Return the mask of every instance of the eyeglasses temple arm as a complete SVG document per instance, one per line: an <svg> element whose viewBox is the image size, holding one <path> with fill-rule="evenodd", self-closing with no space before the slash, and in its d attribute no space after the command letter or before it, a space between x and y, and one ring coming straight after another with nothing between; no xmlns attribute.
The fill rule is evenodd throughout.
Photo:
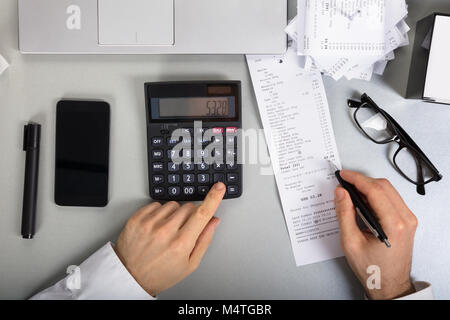
<svg viewBox="0 0 450 320"><path fill-rule="evenodd" d="M423 168L421 163L422 162L417 159L415 159L416 164L417 168L417 179L418 183L416 189L417 193L421 195L425 195L424 177L423 172Z"/></svg>
<svg viewBox="0 0 450 320"><path fill-rule="evenodd" d="M348 107L352 108L356 108L355 109L360 107L363 103L362 102L350 99L348 101Z"/></svg>

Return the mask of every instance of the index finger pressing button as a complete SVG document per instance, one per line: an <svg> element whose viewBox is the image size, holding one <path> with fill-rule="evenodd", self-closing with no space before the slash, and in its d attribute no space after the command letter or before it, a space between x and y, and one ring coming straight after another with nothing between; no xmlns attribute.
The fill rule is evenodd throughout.
<svg viewBox="0 0 450 320"><path fill-rule="evenodd" d="M214 215L226 192L226 188L223 183L219 183L214 185L210 191L201 205L197 207L194 213L185 224L182 228L182 231L194 247L199 236L210 220Z"/></svg>

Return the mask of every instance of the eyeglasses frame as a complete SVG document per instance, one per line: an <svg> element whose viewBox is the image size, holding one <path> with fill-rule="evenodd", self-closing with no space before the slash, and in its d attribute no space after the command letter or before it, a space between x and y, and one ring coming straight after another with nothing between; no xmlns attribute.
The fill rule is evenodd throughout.
<svg viewBox="0 0 450 320"><path fill-rule="evenodd" d="M422 195L425 195L425 185L431 182L436 182L441 180L443 176L442 176L437 169L420 148L399 124L384 110L379 107L366 93L361 96L361 101L357 101L349 99L347 104L350 108L355 109L353 116L355 122L365 136L375 143L378 144L387 144L395 142L400 146L393 156L393 164L397 171L407 180L417 186L417 192ZM393 133L393 137L382 141L377 141L370 137L362 127L362 126L357 119L356 114L362 107L367 107L372 108L381 114L386 118L388 127ZM418 181L414 181L407 176L397 164L396 159L401 150L406 148L409 150L415 158L418 171L420 173ZM426 164L431 169L433 176L428 180L424 182L422 167L422 162Z"/></svg>

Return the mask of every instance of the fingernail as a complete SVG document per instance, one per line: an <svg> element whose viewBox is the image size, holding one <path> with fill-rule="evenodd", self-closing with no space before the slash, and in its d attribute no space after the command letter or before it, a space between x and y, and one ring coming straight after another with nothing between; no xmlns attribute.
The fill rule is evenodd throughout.
<svg viewBox="0 0 450 320"><path fill-rule="evenodd" d="M344 199L345 198L345 194L344 190L340 187L338 187L335 191L335 201L338 202Z"/></svg>
<svg viewBox="0 0 450 320"><path fill-rule="evenodd" d="M222 182L218 182L214 187L216 190L221 191L225 189L225 186Z"/></svg>

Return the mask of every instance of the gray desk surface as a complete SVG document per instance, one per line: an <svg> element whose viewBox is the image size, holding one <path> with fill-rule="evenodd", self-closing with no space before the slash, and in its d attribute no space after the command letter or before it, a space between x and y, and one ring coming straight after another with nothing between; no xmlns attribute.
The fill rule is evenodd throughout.
<svg viewBox="0 0 450 320"><path fill-rule="evenodd" d="M148 201L145 121L143 83L147 81L205 79L239 79L243 81L244 128L260 128L261 124L244 56L25 56L18 53L17 13L16 0L2 0L0 4L0 52L12 64L0 79L0 299L26 298L62 278L68 265L77 264L109 240L114 240L129 216ZM450 298L450 277L447 269L450 264L450 196L450 144L449 133L450 107L403 99L411 56L411 47L398 50L396 59L389 66L384 77L377 77L371 82L324 79L339 149L345 167L362 171L375 177L388 177L399 190L420 221L414 253L413 277L432 282L437 298ZM259 176L259 165L245 165L245 194L240 200L224 202L217 215L223 220L210 249L196 273L162 295L163 299L182 298L193 299L202 298L245 299L254 298L299 299L362 299L362 289L343 258L296 268L273 176ZM55 104L62 97L103 99L111 103L112 113L110 203L106 209L85 209L57 208L53 201ZM427 197L418 197L414 188L396 173L387 159L388 147L374 145L365 139L352 123L346 105L346 98L366 91L393 115L417 141L444 175L444 181L427 186ZM20 240L20 220L23 182L24 154L21 150L23 124L31 118L43 124L39 209L36 238L32 241ZM436 10L450 12L450 3L446 0L410 0L410 24ZM289 3L291 18L296 12L294 0ZM414 41L414 29L409 37Z"/></svg>

